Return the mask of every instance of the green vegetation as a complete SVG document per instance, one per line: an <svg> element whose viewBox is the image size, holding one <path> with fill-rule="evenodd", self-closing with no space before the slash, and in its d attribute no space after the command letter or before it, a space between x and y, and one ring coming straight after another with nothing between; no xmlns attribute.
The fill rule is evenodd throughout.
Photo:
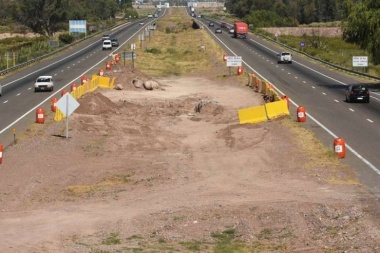
<svg viewBox="0 0 380 253"><path fill-rule="evenodd" d="M121 244L121 239L120 241L119 234L117 233L111 233L107 238L102 241L102 244L108 245L112 245Z"/></svg>
<svg viewBox="0 0 380 253"><path fill-rule="evenodd" d="M252 25L254 29L262 27L296 27L300 24L310 24L314 25L327 22L343 28L343 40L357 46L366 53L361 55L371 55L370 60L375 65L380 65L380 24L379 20L380 12L380 2L371 0L356 1L354 0L329 0L315 1L293 0L286 1L282 0L227 0L226 4L227 10L237 18L243 20ZM319 58L329 61L338 57L333 54L329 56L323 55ZM374 72L378 73L379 69L376 67ZM325 52L329 48L322 48ZM318 52L311 52L315 56ZM344 56L344 52L338 51L340 53ZM322 47L314 48L320 50ZM343 62L351 62L351 60Z"/></svg>

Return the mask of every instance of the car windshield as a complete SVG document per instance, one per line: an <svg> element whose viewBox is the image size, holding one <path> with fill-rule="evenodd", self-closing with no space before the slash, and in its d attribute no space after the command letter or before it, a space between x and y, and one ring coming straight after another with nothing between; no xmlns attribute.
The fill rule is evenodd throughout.
<svg viewBox="0 0 380 253"><path fill-rule="evenodd" d="M37 82L50 82L51 79L49 78L39 78L38 77Z"/></svg>
<svg viewBox="0 0 380 253"><path fill-rule="evenodd" d="M282 55L290 55L290 53L282 53Z"/></svg>

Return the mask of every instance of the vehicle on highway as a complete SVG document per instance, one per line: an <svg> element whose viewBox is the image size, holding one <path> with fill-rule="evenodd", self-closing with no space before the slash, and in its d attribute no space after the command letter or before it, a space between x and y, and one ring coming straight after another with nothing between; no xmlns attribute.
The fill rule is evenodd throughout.
<svg viewBox="0 0 380 253"><path fill-rule="evenodd" d="M229 30L229 34L234 34L234 28L232 26Z"/></svg>
<svg viewBox="0 0 380 253"><path fill-rule="evenodd" d="M111 39L111 43L112 47L118 47L119 45L119 43L117 39L116 38L112 38L114 39Z"/></svg>
<svg viewBox="0 0 380 253"><path fill-rule="evenodd" d="M106 34L102 36L102 41L106 40L110 40L110 36Z"/></svg>
<svg viewBox="0 0 380 253"><path fill-rule="evenodd" d="M227 28L227 24L224 22L221 23L221 28Z"/></svg>
<svg viewBox="0 0 380 253"><path fill-rule="evenodd" d="M140 24L138 25L144 25L144 22L142 21L138 23Z"/></svg>
<svg viewBox="0 0 380 253"><path fill-rule="evenodd" d="M282 52L278 54L277 53L278 63L287 63L291 64L292 62L292 57L291 53L287 52Z"/></svg>
<svg viewBox="0 0 380 253"><path fill-rule="evenodd" d="M53 91L54 87L54 84L52 76L39 76L36 80L34 86L34 88L35 92L40 91Z"/></svg>
<svg viewBox="0 0 380 253"><path fill-rule="evenodd" d="M358 84L354 85L351 85L347 87L345 97L346 95L346 102L357 102L362 101L368 103L370 102L370 94L367 86Z"/></svg>
<svg viewBox="0 0 380 253"><path fill-rule="evenodd" d="M0 98L2 95L2 85L0 83Z"/></svg>
<svg viewBox="0 0 380 253"><path fill-rule="evenodd" d="M209 25L210 27L214 27L214 22L209 22Z"/></svg>
<svg viewBox="0 0 380 253"><path fill-rule="evenodd" d="M150 12L147 16L149 18L153 18L153 16Z"/></svg>
<svg viewBox="0 0 380 253"><path fill-rule="evenodd" d="M218 28L215 29L215 33L222 33L222 29L218 27Z"/></svg>
<svg viewBox="0 0 380 253"><path fill-rule="evenodd" d="M242 21L234 21L234 38L246 39L248 34L249 29L248 28L248 24Z"/></svg>
<svg viewBox="0 0 380 253"><path fill-rule="evenodd" d="M112 44L111 40L104 40L103 42L102 49L105 50L112 50Z"/></svg>
<svg viewBox="0 0 380 253"><path fill-rule="evenodd" d="M197 17L200 18L202 17L200 13Z"/></svg>

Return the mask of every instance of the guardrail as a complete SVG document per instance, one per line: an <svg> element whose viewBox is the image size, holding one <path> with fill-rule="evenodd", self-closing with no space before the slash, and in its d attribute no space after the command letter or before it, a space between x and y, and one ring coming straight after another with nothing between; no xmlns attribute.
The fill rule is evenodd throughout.
<svg viewBox="0 0 380 253"><path fill-rule="evenodd" d="M91 35L79 40L77 40L74 42L63 47L53 51L47 54L40 56L28 61L6 69L0 71L0 76L4 75L15 70L19 69L31 64L39 61L46 58L51 56L64 50L85 40L91 38L100 34L102 32L100 32ZM119 24L109 28L111 29L116 27L120 25L121 24Z"/></svg>
<svg viewBox="0 0 380 253"><path fill-rule="evenodd" d="M380 77L371 75L364 73L360 72L345 68L341 66L333 64L318 58L311 56L306 53L295 49L277 41L271 38L256 32L251 32L254 34L279 45L292 51L303 55L309 58L319 62L327 65L334 68L344 71L361 76L377 80L380 80Z"/></svg>

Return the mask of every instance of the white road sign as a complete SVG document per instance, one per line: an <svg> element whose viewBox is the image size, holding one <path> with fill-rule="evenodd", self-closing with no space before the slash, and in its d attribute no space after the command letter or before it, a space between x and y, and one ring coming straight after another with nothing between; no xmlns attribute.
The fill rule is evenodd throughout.
<svg viewBox="0 0 380 253"><path fill-rule="evenodd" d="M242 66L242 57L240 56L227 56L226 59L227 57L226 64L227 62L227 67L233 67Z"/></svg>
<svg viewBox="0 0 380 253"><path fill-rule="evenodd" d="M79 106L80 105L71 94L67 92L57 101L56 106L66 117L70 116Z"/></svg>
<svg viewBox="0 0 380 253"><path fill-rule="evenodd" d="M354 67L368 67L368 57L366 56L353 56L352 60L353 66Z"/></svg>

